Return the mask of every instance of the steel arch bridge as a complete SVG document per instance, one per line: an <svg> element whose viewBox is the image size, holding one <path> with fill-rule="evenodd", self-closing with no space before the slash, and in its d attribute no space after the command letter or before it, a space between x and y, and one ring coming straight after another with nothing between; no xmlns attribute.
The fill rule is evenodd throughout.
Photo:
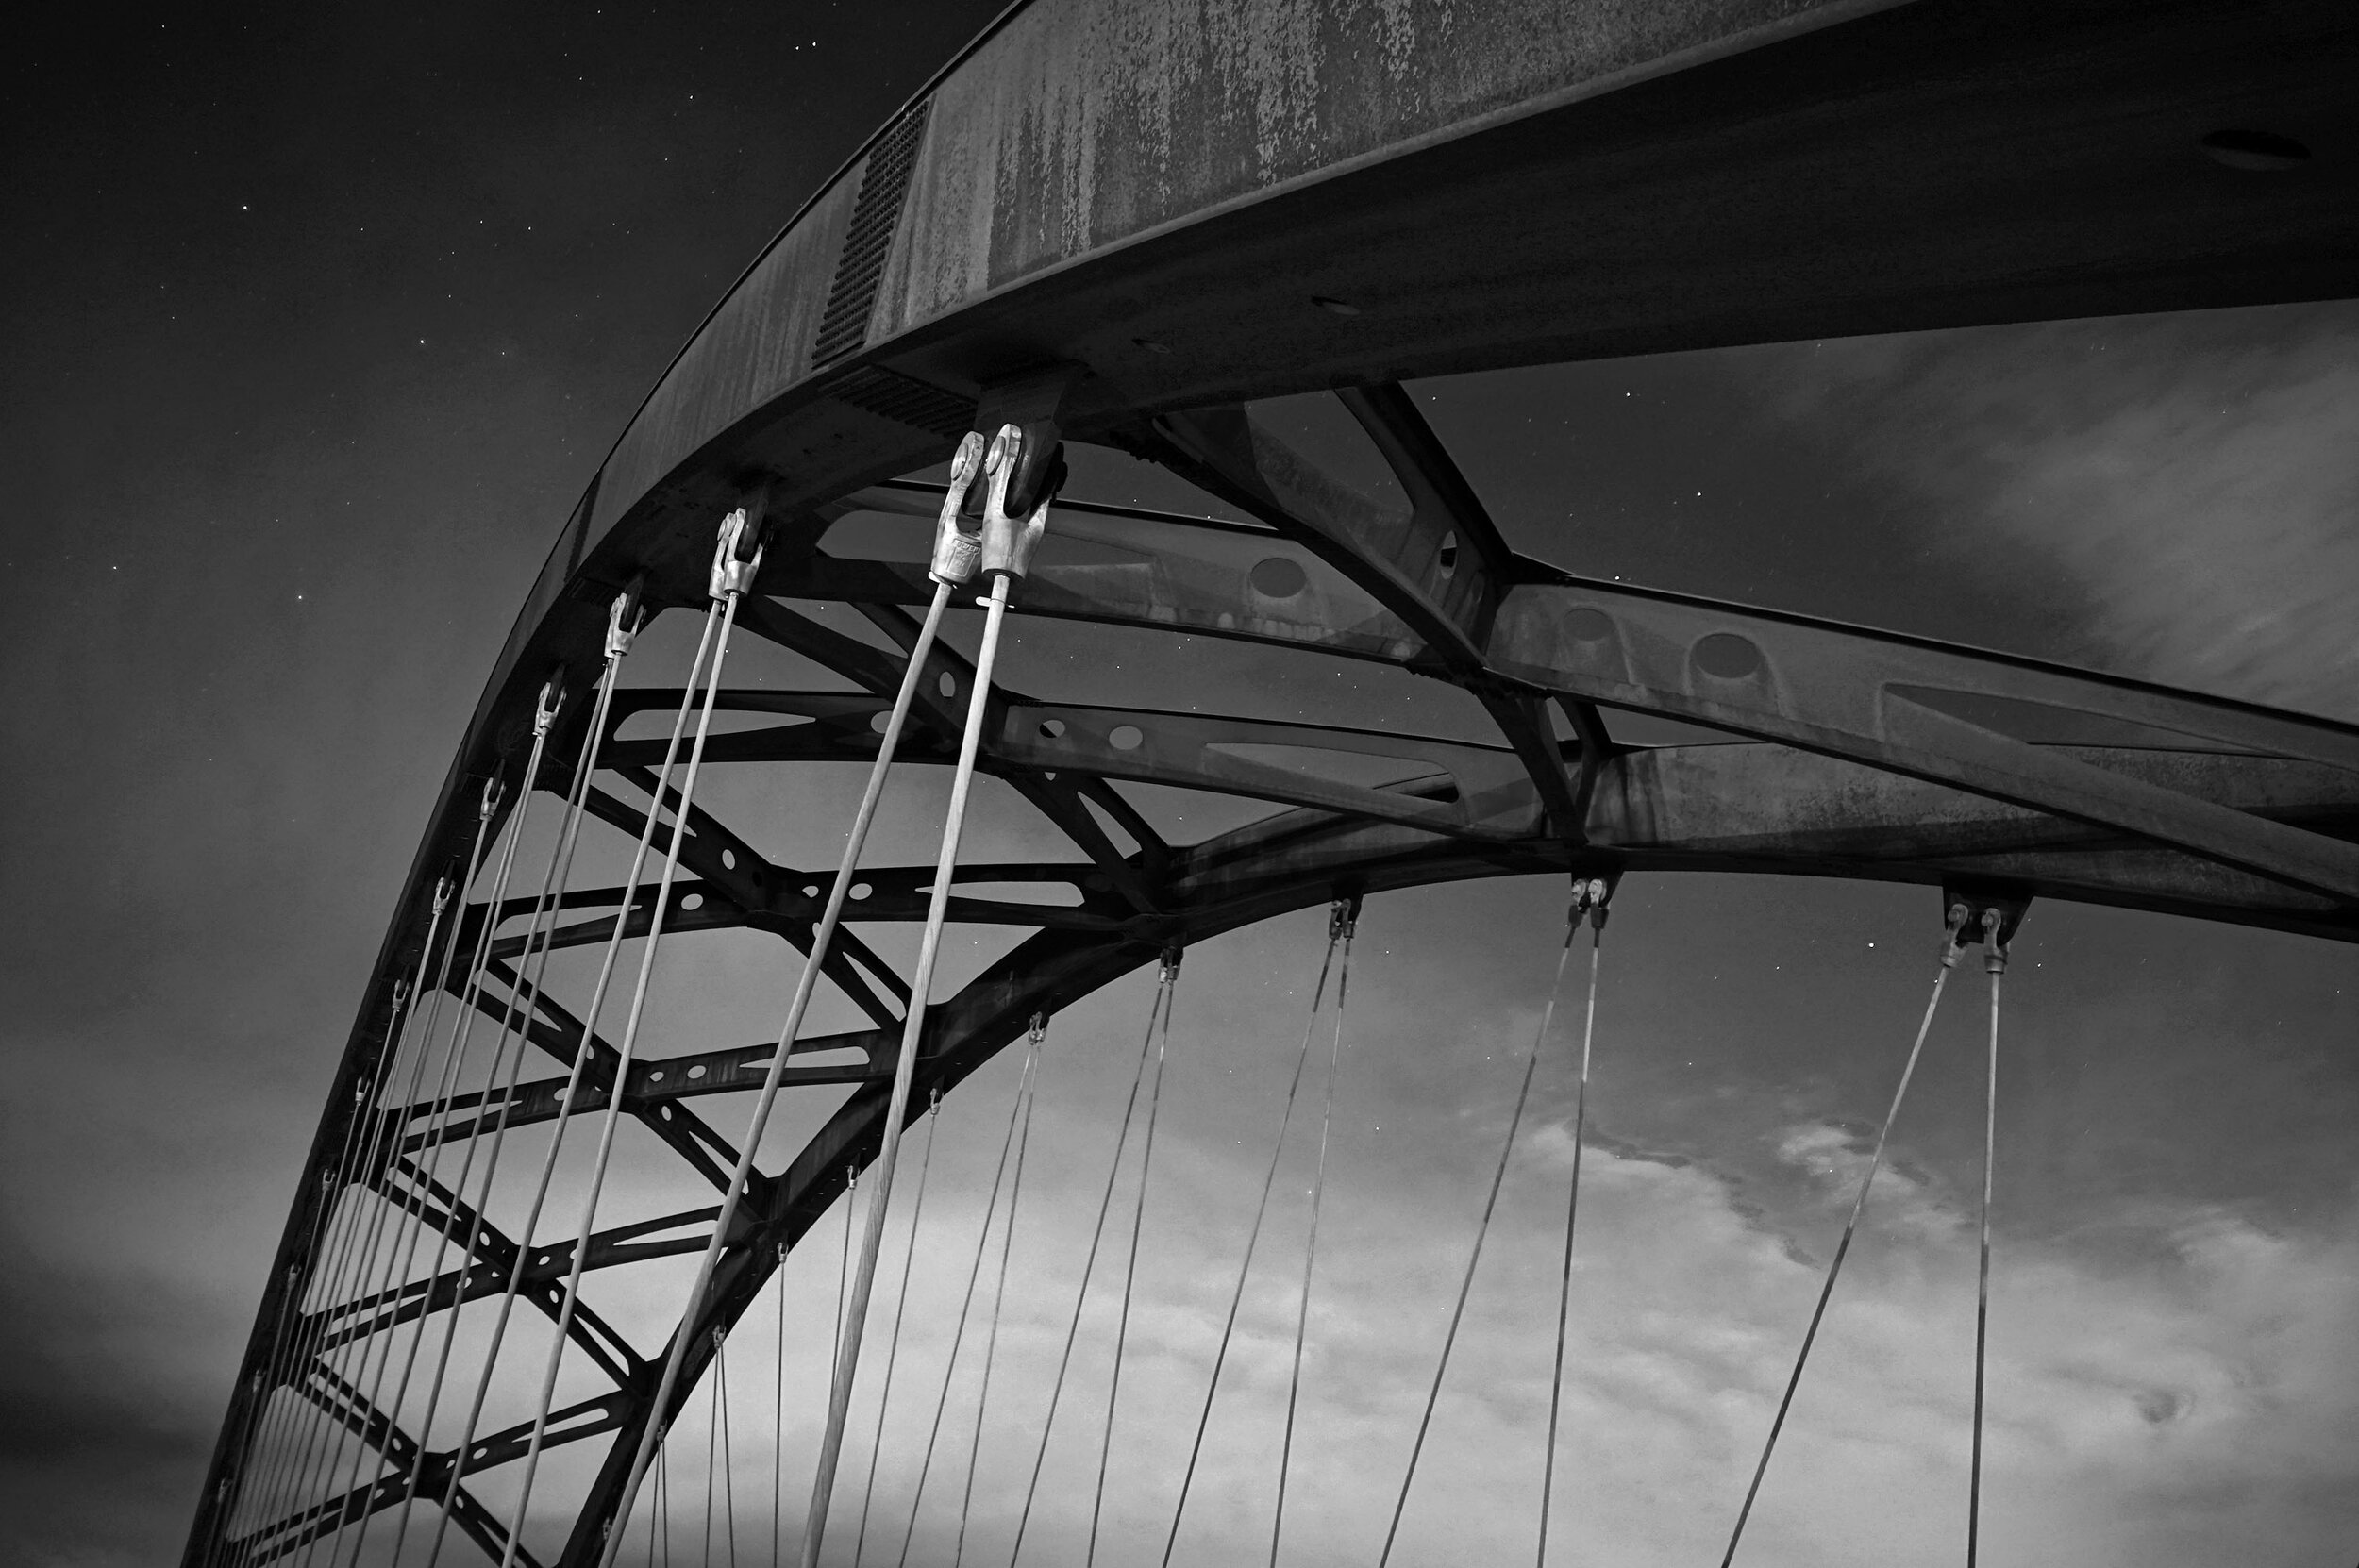
<svg viewBox="0 0 2359 1568"><path fill-rule="evenodd" d="M2359 164L2327 156L2300 167L2266 130L2323 149L2359 147L2359 23L2324 0L1883 4L1741 0L1641 8L1499 0L1437 20L1332 2L1183 15L1158 0L1041 0L1014 7L944 70L795 215L698 328L594 475L523 609L459 749L362 1002L276 1257L183 1559L191 1567L278 1559L410 1494L455 1495L454 1526L497 1561L506 1529L465 1481L523 1455L522 1428L435 1453L311 1353L497 1293L525 1248L523 1302L554 1317L573 1248L498 1233L416 1162L493 1115L487 1096L376 1102L405 984L435 941L487 953L482 979L445 969L447 999L497 1019L518 990L529 897L437 906L437 883L468 862L488 782L518 779L547 682L568 692L531 787L561 800L585 741L604 770L587 809L636 833L668 750L617 732L678 692L628 688L586 736L611 600L627 591L653 615L703 607L715 522L744 507L768 540L739 628L840 676L852 691L723 690L719 709L763 723L714 736L707 759L776 768L871 759L929 590L922 559L862 544L940 505L912 475L1004 421L1157 465L1219 501L1227 520L1066 501L1016 609L1042 620L1176 631L1393 667L1471 692L1497 726L1490 742L993 695L979 760L1071 841L1065 859L962 867L949 917L1033 933L927 1017L911 1116L1050 1014L1182 943L1350 893L1533 872L1774 871L2090 902L2359 940L2359 728L1913 637L1579 577L1512 551L1400 382L1443 373L1823 336L2351 296L2359 261ZM657 1408L661 1358L584 1312L570 1332L610 1390L564 1411L548 1443L601 1445L559 1563L594 1563L641 1434L677 1414L726 1328L879 1143L908 982L847 932L825 971L872 1026L797 1042L786 1086L858 1086L801 1153L751 1183L710 1293L679 1325L684 1376ZM577 1115L610 1097L718 1192L739 1149L693 1103L760 1080L774 1047L728 1041L615 1075L616 1047L547 996L530 993L523 1032L546 1067L504 1101L503 1126L560 1118L564 1070L581 1058ZM671 931L761 931L807 953L834 873L770 863L712 809L691 807ZM477 1237L463 1264L374 1293L328 1299L321 1238L346 1186L410 1204ZM300 1400L388 1464L269 1514L241 1492L261 1427ZM1257 399L1328 396L1380 456L1406 503L1377 502L1252 415ZM1197 843L1168 842L1117 783L1167 785L1266 802L1262 819ZM973 668L936 643L900 759L946 766L959 751ZM559 946L646 931L657 895L648 888L570 891ZM855 921L917 921L932 870L865 869ZM703 1246L642 1223L594 1236L589 1269ZM1635 747L1615 738L1626 713L1681 720L1742 743ZM1286 758L1409 758L1417 776L1373 786ZM2109 722L2118 745L2040 744L2040 714ZM882 637L851 636L812 603L850 608Z"/></svg>

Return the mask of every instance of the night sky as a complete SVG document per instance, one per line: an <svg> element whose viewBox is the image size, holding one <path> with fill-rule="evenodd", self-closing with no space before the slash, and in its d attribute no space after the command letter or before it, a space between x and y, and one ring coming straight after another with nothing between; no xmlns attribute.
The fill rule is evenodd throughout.
<svg viewBox="0 0 2359 1568"><path fill-rule="evenodd" d="M23 41L7 65L0 432L16 483L3 533L8 836L0 1140L0 1562L143 1564L176 1554L319 1104L428 808L516 606L604 449L706 309L807 194L995 7L743 8L96 17ZM2359 309L2333 305L1758 348L1454 379L1415 389L1513 543L1577 570L1982 642L2359 721ZM2359 1120L2359 958L2315 941L2043 904L2016 944L2004 1086L1988 1561L2296 1563L2359 1557L2359 1201L2348 1130ZM1748 878L1631 880L1608 928L1558 1523L1575 1560L1691 1563L1717 1551L1930 976L1939 911L1929 892ZM1288 1560L1368 1561L1553 961L1562 888L1524 879L1372 899L1357 956ZM1968 964L1946 1013L1752 1534L1748 1562L1914 1560L1958 1546L1979 1149L1978 969ZM1140 1412L1195 1409L1319 954L1320 917L1308 912L1192 954L1182 982L1109 1506L1124 1552L1159 1547L1186 1432ZM1571 1101L1560 1040L1542 1077L1397 1561L1528 1552ZM1239 646L1025 629L1008 676L1037 694L1481 733L1455 692ZM1041 1208L1015 1257L1008 1397L1041 1406L1147 989L1136 976L1058 1021L1039 1116ZM1210 1561L1263 1540L1293 1298L1284 1261L1259 1264L1182 1546ZM1013 1081L1003 1060L945 1108L918 1288L956 1292ZM794 974L749 942L680 961L659 1001L717 976L739 993L721 1033L762 1034ZM832 783L795 809L720 779L758 845L795 865L829 860L844 814ZM913 778L892 797L877 858L927 853L940 780ZM678 1286L661 1269L605 1283L618 1323L653 1325ZM1297 1124L1266 1259L1299 1259L1304 1128ZM1047 850L1008 800L985 792L975 854ZM923 1428L896 1405L878 1485L905 1498ZM691 632L667 623L647 637L633 679L676 683ZM824 1246L788 1278L814 1312L834 1286ZM913 1326L904 1353L938 1378L947 1328ZM1079 1543L1070 1496L1041 1537L1045 1561ZM1232 818L1159 796L1192 836ZM1121 498L1120 466L1082 463L1080 485ZM1094 1339L1078 1393L1102 1401L1106 1352ZM1051 1466L1090 1460L1062 1415ZM977 1514L1003 1553L1012 1502Z"/></svg>

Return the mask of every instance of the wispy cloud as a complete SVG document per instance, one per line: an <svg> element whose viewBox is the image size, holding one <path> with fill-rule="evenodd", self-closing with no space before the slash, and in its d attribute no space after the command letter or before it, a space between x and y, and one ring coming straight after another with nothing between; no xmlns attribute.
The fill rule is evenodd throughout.
<svg viewBox="0 0 2359 1568"><path fill-rule="evenodd" d="M1948 548L2014 557L2026 582L2055 570L2080 584L2098 609L2096 653L2116 667L2147 677L2341 717L2359 717L2359 644L2350 636L2351 606L2359 587L2359 307L2334 305L2081 322L1824 343L1804 360L1782 355L1762 360L1778 411L1840 442L1857 465L1904 483L1929 500Z"/></svg>
<svg viewBox="0 0 2359 1568"><path fill-rule="evenodd" d="M1993 1559L2155 1564L2306 1562L2346 1548L2359 1505L2337 1491L2359 1463L2359 1373L2346 1350L2359 1326L2359 1214L2305 1234L2272 1234L2217 1208L2148 1209L2124 1220L2146 1239L2131 1262L2098 1260L2001 1233L1993 1334L1985 1530ZM1708 1164L1587 1148L1554 1531L1571 1560L1688 1564L1722 1545L1815 1294L1828 1251L1865 1153L1855 1132L1808 1121L1773 1130L1778 1158L1809 1173L1813 1201L1769 1221ZM1884 1170L1748 1536L1745 1561L1765 1566L1932 1560L1957 1548L1966 1503L1975 1241L1966 1204L1903 1162ZM1342 1194L1315 1278L1289 1501L1288 1562L1365 1563L1388 1523L1469 1242L1475 1193L1417 1192L1414 1177ZM1396 1561L1513 1560L1529 1552L1537 1503L1561 1226L1563 1128L1544 1127L1511 1177L1413 1493ZM1192 1219L1250 1201L1251 1181L1237 1163L1181 1139L1156 1177L1106 1484L1102 1543L1123 1559L1161 1553L1242 1236ZM1292 1350L1303 1192L1281 1183L1280 1209L1246 1297L1176 1560L1235 1560L1265 1550ZM1027 1214L969 1537L1000 1553L1013 1537L1094 1208L1061 1193ZM1104 1423L1121 1243L1109 1241L1027 1536L1045 1561L1077 1550L1087 1529ZM907 1326L878 1497L896 1546L948 1340L964 1239L920 1264L931 1309ZM913 1561L949 1536L975 1388L970 1359L959 1381ZM961 1198L936 1211L944 1238L972 1236L975 1204ZM764 1383L760 1335L748 1335L744 1387ZM797 1356L789 1379L817 1381L812 1359Z"/></svg>

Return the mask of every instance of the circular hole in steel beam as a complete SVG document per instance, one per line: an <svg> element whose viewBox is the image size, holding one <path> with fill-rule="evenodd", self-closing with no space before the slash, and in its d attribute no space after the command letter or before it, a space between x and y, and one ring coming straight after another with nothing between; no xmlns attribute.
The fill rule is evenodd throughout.
<svg viewBox="0 0 2359 1568"><path fill-rule="evenodd" d="M702 1079L707 1074L707 1068L700 1064L688 1069L687 1076L691 1080Z"/></svg>
<svg viewBox="0 0 2359 1568"><path fill-rule="evenodd" d="M1458 541L1454 530L1446 534L1437 551L1436 561L1442 575L1447 578L1453 575L1458 557Z"/></svg>
<svg viewBox="0 0 2359 1568"><path fill-rule="evenodd" d="M725 848L721 851L720 859L725 869L734 870L738 864L732 849Z"/></svg>
<svg viewBox="0 0 2359 1568"><path fill-rule="evenodd" d="M958 683L954 675L945 671L939 675L937 682L938 691L944 698L955 697L958 688Z"/></svg>
<svg viewBox="0 0 2359 1568"><path fill-rule="evenodd" d="M889 712L881 709L872 715L868 726L875 732L881 735L886 729L889 723Z"/></svg>
<svg viewBox="0 0 2359 1568"><path fill-rule="evenodd" d="M2199 144L2203 152L2218 164L2243 172L2275 172L2300 167L2309 161L2312 155L2307 145L2284 135L2255 129L2232 127L2220 129L2202 138Z"/></svg>
<svg viewBox="0 0 2359 1568"><path fill-rule="evenodd" d="M1741 679L1754 675L1762 668L1763 659L1757 646L1748 639L1732 633L1713 633L1699 640L1693 648L1693 658L1698 668L1707 675L1720 679Z"/></svg>
<svg viewBox="0 0 2359 1568"><path fill-rule="evenodd" d="M1573 609L1564 619L1564 626L1566 633L1578 642L1598 643L1609 641L1614 633L1614 623L1608 614L1593 608L1584 607Z"/></svg>
<svg viewBox="0 0 2359 1568"><path fill-rule="evenodd" d="M873 891L872 885L864 882L854 883L848 891L848 898L854 901L862 901L870 897Z"/></svg>
<svg viewBox="0 0 2359 1568"><path fill-rule="evenodd" d="M821 892L821 888L816 884L806 884L802 890L802 894L807 898L817 898Z"/></svg>
<svg viewBox="0 0 2359 1568"><path fill-rule="evenodd" d="M1256 562L1248 573L1248 581L1255 592L1271 598L1290 598L1301 592L1308 586L1308 575L1297 561L1281 557L1270 557Z"/></svg>
<svg viewBox="0 0 2359 1568"><path fill-rule="evenodd" d="M683 910L694 910L701 908L704 901L703 894L692 892L684 896L680 902L680 906Z"/></svg>
<svg viewBox="0 0 2359 1568"><path fill-rule="evenodd" d="M655 1069L649 1075L649 1082L661 1082L666 1077L666 1071L662 1069Z"/></svg>
<svg viewBox="0 0 2359 1568"><path fill-rule="evenodd" d="M1123 751L1134 750L1142 744L1145 737L1143 731L1137 726L1126 724L1114 726L1108 734L1109 743L1115 749Z"/></svg>
<svg viewBox="0 0 2359 1568"><path fill-rule="evenodd" d="M1066 726L1063 720L1052 718L1043 721L1038 726L1038 732L1044 739L1061 739L1066 733Z"/></svg>

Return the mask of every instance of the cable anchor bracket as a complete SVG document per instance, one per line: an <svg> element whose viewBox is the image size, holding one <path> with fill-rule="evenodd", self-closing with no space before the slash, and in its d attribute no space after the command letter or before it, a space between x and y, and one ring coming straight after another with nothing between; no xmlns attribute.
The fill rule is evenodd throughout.
<svg viewBox="0 0 2359 1568"><path fill-rule="evenodd" d="M1985 967L1993 973L2003 973L2008 950L2032 901L2032 894L2022 890L1974 882L1950 882L1942 889L1947 915L1957 929L1955 942L1960 946L1980 942L1985 949Z"/></svg>
<svg viewBox="0 0 2359 1568"><path fill-rule="evenodd" d="M1601 931L1607 920L1609 901L1618 881L1618 874L1592 876L1575 876L1571 882L1568 925L1577 928L1585 915L1593 929Z"/></svg>

